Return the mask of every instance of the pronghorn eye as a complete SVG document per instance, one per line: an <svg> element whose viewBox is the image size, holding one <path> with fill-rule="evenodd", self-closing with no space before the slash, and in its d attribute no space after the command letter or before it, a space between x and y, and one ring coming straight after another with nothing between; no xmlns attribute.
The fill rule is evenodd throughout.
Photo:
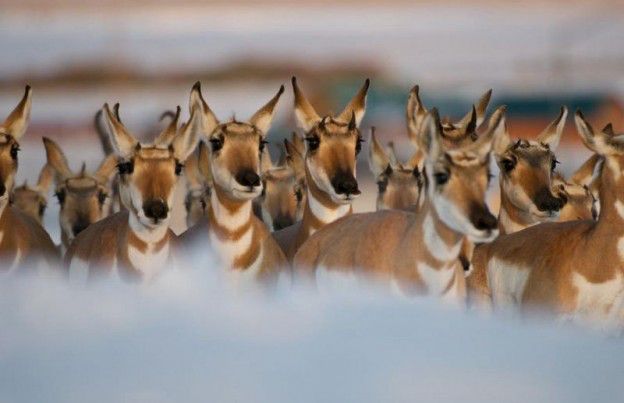
<svg viewBox="0 0 624 403"><path fill-rule="evenodd" d="M209 140L211 144L212 152L216 152L220 150L223 146L223 139L221 138L212 138Z"/></svg>
<svg viewBox="0 0 624 403"><path fill-rule="evenodd" d="M318 137L318 136L313 135L305 138L306 142L307 142L308 148L310 151L314 151L314 150L318 149L318 148L320 144L320 140Z"/></svg>
<svg viewBox="0 0 624 403"><path fill-rule="evenodd" d="M108 196L105 192L101 191L98 194L98 201L100 205L103 205L105 202Z"/></svg>
<svg viewBox="0 0 624 403"><path fill-rule="evenodd" d="M132 161L128 161L126 162L122 162L117 165L119 174L121 175L132 174L134 167L134 165Z"/></svg>
<svg viewBox="0 0 624 403"><path fill-rule="evenodd" d="M65 200L66 195L64 190L60 190L56 192L55 195L59 203L59 204L63 205Z"/></svg>
<svg viewBox="0 0 624 403"><path fill-rule="evenodd" d="M501 159L501 164L505 172L510 172L515 168L516 164L515 160L511 159L503 159L502 161Z"/></svg>
<svg viewBox="0 0 624 403"><path fill-rule="evenodd" d="M259 144L259 151L262 152L263 152L264 149L266 144L268 144L268 141L264 140L261 140Z"/></svg>
<svg viewBox="0 0 624 403"><path fill-rule="evenodd" d="M438 185L443 185L447 183L449 179L449 173L445 172L437 172L439 173L435 173L434 176L435 180Z"/></svg>
<svg viewBox="0 0 624 403"><path fill-rule="evenodd" d="M551 167L551 171L554 171L556 168L557 164L561 163L554 157L552 158Z"/></svg>
<svg viewBox="0 0 624 403"><path fill-rule="evenodd" d="M40 217L44 217L43 216L47 207L45 203L40 203L38 213Z"/></svg>
<svg viewBox="0 0 624 403"><path fill-rule="evenodd" d="M356 143L356 149L355 147L356 154L357 156L360 152L362 147L362 142L364 142L364 139L358 136Z"/></svg>
<svg viewBox="0 0 624 403"><path fill-rule="evenodd" d="M178 176L180 176L184 167L185 166L181 163L177 161L176 160L175 167L175 174Z"/></svg>
<svg viewBox="0 0 624 403"><path fill-rule="evenodd" d="M19 145L15 144L11 147L10 154L13 160L17 160L18 156L19 149L20 151Z"/></svg>
<svg viewBox="0 0 624 403"><path fill-rule="evenodd" d="M301 202L303 198L303 193L302 189L298 188L296 189L295 190L295 196L297 200L297 202Z"/></svg>

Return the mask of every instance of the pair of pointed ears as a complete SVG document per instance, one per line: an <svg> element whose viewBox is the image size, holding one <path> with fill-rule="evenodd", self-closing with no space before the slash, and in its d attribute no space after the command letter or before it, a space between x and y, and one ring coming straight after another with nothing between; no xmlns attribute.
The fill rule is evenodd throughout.
<svg viewBox="0 0 624 403"><path fill-rule="evenodd" d="M23 96L19 103L11 112L0 126L0 133L11 135L15 140L19 141L24 134L28 126L30 119L32 100L32 91L31 87L27 85Z"/></svg>
<svg viewBox="0 0 624 403"><path fill-rule="evenodd" d="M414 145L419 145L419 138L424 128L423 124L427 116L428 112L420 98L419 90L419 86L415 85L410 91L406 108L406 118L407 122L408 136ZM458 128L460 133L465 136L475 133L477 128L482 124L485 119L486 113L492 94L492 89L489 89L479 98L477 102L468 113L457 122L452 124L453 127Z"/></svg>
<svg viewBox="0 0 624 403"><path fill-rule="evenodd" d="M585 146L595 153L601 156L615 155L624 153L624 136L615 133L611 124L607 124L600 132L596 132L586 120L584 116L580 110L577 110L575 117L575 123L579 134Z"/></svg>
<svg viewBox="0 0 624 403"><path fill-rule="evenodd" d="M306 132L310 131L314 126L322 122L321 118L307 99L299 87L297 81L296 77L292 77L291 81L294 94L294 104L295 114L298 126ZM339 115L335 116L335 119L344 123L349 123L350 128L354 129L360 126L362 120L365 114L366 108L366 102L369 86L370 88L370 79L366 79L364 84Z"/></svg>
<svg viewBox="0 0 624 403"><path fill-rule="evenodd" d="M189 99L189 106L190 110L196 109L199 111L201 124L201 133L205 138L209 138L212 133L219 124L219 121L204 99L201 90L201 85L199 81L192 87ZM270 129L274 114L276 105L284 92L284 86L282 85L274 96L263 106L252 115L248 123L255 127L265 136Z"/></svg>
<svg viewBox="0 0 624 403"><path fill-rule="evenodd" d="M479 136L476 141L463 147L446 151L442 139L443 131L438 111L435 107L429 112L424 122L423 132L419 139L419 147L431 161L436 160L446 152L453 154L466 153L475 155L476 157L483 158L490 152L495 145L502 134L506 131L504 114L506 110L506 106L501 106L493 114L486 132Z"/></svg>
<svg viewBox="0 0 624 403"><path fill-rule="evenodd" d="M212 186L212 176L210 164L210 157L208 148L204 142L200 141L196 149L186 160L184 164L184 170L188 188L194 190Z"/></svg>

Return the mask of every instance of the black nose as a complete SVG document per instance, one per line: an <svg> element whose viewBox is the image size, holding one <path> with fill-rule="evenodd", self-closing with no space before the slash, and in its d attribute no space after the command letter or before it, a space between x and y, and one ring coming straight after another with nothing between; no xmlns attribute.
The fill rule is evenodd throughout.
<svg viewBox="0 0 624 403"><path fill-rule="evenodd" d="M558 211L564 206L567 201L566 197L555 197L552 193L550 189L546 188L542 188L536 195L535 199L535 203L539 211Z"/></svg>
<svg viewBox="0 0 624 403"><path fill-rule="evenodd" d="M273 219L273 227L275 231L288 227L294 224L294 218L286 215L282 215L280 214Z"/></svg>
<svg viewBox="0 0 624 403"><path fill-rule="evenodd" d="M145 216L152 219L156 221L166 218L168 214L169 209L167 205L163 200L159 199L154 199L146 201L143 205L143 209Z"/></svg>
<svg viewBox="0 0 624 403"><path fill-rule="evenodd" d="M338 173L332 178L331 183L333 187L337 194L352 195L358 195L361 193L358 187L358 183L352 173L347 171L343 171Z"/></svg>
<svg viewBox="0 0 624 403"><path fill-rule="evenodd" d="M492 230L496 228L498 224L497 218L493 215L492 215L488 209L478 206L480 207L475 207L471 210L470 219L476 229L485 231L486 230Z"/></svg>
<svg viewBox="0 0 624 403"><path fill-rule="evenodd" d="M237 182L243 186L250 187L255 187L260 186L260 182L261 180L259 175L254 171L250 169L239 171L235 178Z"/></svg>
<svg viewBox="0 0 624 403"><path fill-rule="evenodd" d="M6 191L6 188L4 182L0 182L0 198L2 195L3 197Z"/></svg>
<svg viewBox="0 0 624 403"><path fill-rule="evenodd" d="M72 231L74 236L76 236L90 225L89 222L82 220L80 220L72 226Z"/></svg>

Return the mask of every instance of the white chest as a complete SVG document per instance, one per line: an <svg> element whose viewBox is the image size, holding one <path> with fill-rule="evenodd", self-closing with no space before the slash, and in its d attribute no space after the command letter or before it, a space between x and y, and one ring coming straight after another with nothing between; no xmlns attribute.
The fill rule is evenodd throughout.
<svg viewBox="0 0 624 403"><path fill-rule="evenodd" d="M209 235L211 247L225 267L229 268L233 267L235 261L247 252L251 246L253 237L253 231L250 227L242 236L235 240L226 239L222 239L215 233L211 230Z"/></svg>
<svg viewBox="0 0 624 403"><path fill-rule="evenodd" d="M128 247L128 258L133 267L141 273L145 282L151 282L171 264L170 255L170 247L168 243L166 245L158 250L152 245L148 245L145 251L142 251L131 246Z"/></svg>
<svg viewBox="0 0 624 403"><path fill-rule="evenodd" d="M429 295L436 296L442 295L445 291L449 290L450 286L454 279L455 271L454 266L439 268L434 268L422 262L417 264L417 271L421 280L426 287Z"/></svg>

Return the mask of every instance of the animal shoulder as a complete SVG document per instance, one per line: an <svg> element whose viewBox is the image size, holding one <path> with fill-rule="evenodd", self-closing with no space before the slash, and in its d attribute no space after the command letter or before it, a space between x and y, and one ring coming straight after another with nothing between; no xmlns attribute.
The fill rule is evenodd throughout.
<svg viewBox="0 0 624 403"><path fill-rule="evenodd" d="M103 219L89 226L76 237L68 249L66 257L66 262L75 256L85 260L100 260L99 258L105 255L115 254L117 247L119 237L126 233L128 226L128 211L121 211Z"/></svg>

